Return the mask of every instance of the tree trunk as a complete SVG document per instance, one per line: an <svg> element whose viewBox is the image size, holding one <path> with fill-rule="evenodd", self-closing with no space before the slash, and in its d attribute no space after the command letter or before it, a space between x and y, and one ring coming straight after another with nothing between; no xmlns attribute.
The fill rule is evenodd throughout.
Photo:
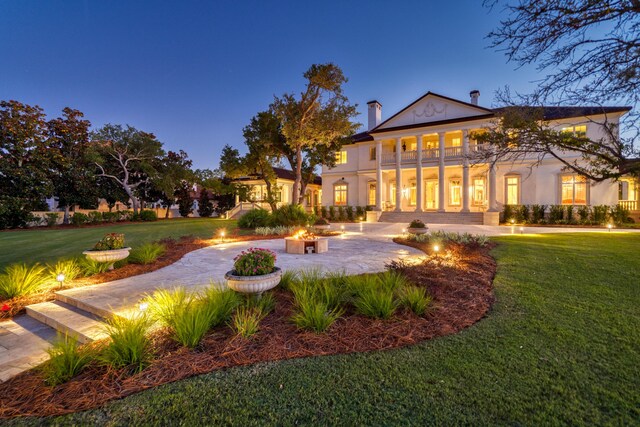
<svg viewBox="0 0 640 427"><path fill-rule="evenodd" d="M267 201L269 204L273 213L277 208L277 203L274 197L272 189L272 184L269 179L264 179L267 191L267 196L268 200Z"/></svg>
<svg viewBox="0 0 640 427"><path fill-rule="evenodd" d="M63 223L64 225L68 225L69 223L69 213L70 209L69 205L65 205L64 210Z"/></svg>
<svg viewBox="0 0 640 427"><path fill-rule="evenodd" d="M305 196L306 190L308 183L302 179L301 184L300 194L298 202L301 206L303 204Z"/></svg>
<svg viewBox="0 0 640 427"><path fill-rule="evenodd" d="M292 204L299 204L300 187L302 179L302 148L299 144L296 148L296 160L295 177L292 194Z"/></svg>
<svg viewBox="0 0 640 427"><path fill-rule="evenodd" d="M168 202L167 207L165 213L165 219L168 219L169 218L170 206L171 206Z"/></svg>

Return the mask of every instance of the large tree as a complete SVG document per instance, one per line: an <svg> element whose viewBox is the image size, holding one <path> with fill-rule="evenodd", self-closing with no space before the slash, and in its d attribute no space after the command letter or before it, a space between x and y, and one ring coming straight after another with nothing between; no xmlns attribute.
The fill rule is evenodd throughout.
<svg viewBox="0 0 640 427"><path fill-rule="evenodd" d="M39 107L26 105L16 101L0 101L0 217L0 228L9 227L21 227L26 225L30 218L30 212L41 208L45 197L50 196L53 190L49 174L49 159L46 146L47 134L47 127L43 110Z"/></svg>
<svg viewBox="0 0 640 427"><path fill-rule="evenodd" d="M312 65L304 74L307 83L304 91L297 97L293 94L285 94L281 97L275 97L271 109L281 122L283 134L294 155L295 163L293 169L295 176L293 188L293 201L295 205L301 202L301 185L303 176L304 150L316 146L330 145L341 139L354 133L358 125L350 120L357 115L356 106L351 105L343 92L342 86L347 80L340 68L333 63Z"/></svg>
<svg viewBox="0 0 640 427"><path fill-rule="evenodd" d="M71 207L77 205L86 206L95 205L98 198L94 170L89 159L89 132L90 122L83 119L84 115L80 111L68 108L64 108L63 116L49 121L48 128L47 154L51 161L51 178L53 185L53 193L58 199L58 203L64 210L63 224L69 224L69 211Z"/></svg>
<svg viewBox="0 0 640 427"><path fill-rule="evenodd" d="M155 166L157 173L149 184L155 191L151 192L157 196L154 201L160 200L166 208L165 214L165 218L168 218L170 206L175 203L176 198L175 193L180 188L183 181L194 182L193 171L191 170L192 162L188 157L187 153L182 150L176 152L168 151L166 155L156 159Z"/></svg>
<svg viewBox="0 0 640 427"><path fill-rule="evenodd" d="M559 159L566 168L595 181L618 178L626 174L638 176L640 172L640 153L635 145L638 138L637 113L631 114L619 125L615 116L606 108L594 109L591 115L600 114L605 119L596 121L586 118L584 122L601 127L603 137L595 139L579 133L564 132L553 127L553 122L545 118L543 106L598 105L622 102L637 106L640 99L640 2L631 0L488 0L484 2L492 7L503 4L508 15L497 28L489 34L493 47L504 51L509 59L518 65L536 64L544 75L532 93L511 95L507 89L498 93L498 102L506 108L500 110L500 119L487 132L477 136L479 141L488 143L491 149L477 153L475 158L486 161L534 159L533 165L548 157ZM580 154L579 161L564 161L568 152Z"/></svg>
<svg viewBox="0 0 640 427"><path fill-rule="evenodd" d="M164 155L162 144L153 134L141 131L129 126L124 127L120 125L107 124L91 134L95 151L95 163L99 170L98 176L109 178L120 185L131 201L134 213L138 214L140 205L136 189L142 185L156 178L158 172L155 168L158 159Z"/></svg>

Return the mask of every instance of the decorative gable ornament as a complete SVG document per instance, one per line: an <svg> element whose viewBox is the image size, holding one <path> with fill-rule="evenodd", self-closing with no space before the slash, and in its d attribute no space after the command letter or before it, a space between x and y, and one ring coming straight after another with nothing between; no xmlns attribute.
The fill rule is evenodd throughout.
<svg viewBox="0 0 640 427"><path fill-rule="evenodd" d="M447 115L447 109L448 105L446 103L442 103L439 107L432 101L428 101L421 110L417 109L412 110L414 123L418 122L418 118L427 118L433 117L439 115L443 115L443 119L446 119Z"/></svg>

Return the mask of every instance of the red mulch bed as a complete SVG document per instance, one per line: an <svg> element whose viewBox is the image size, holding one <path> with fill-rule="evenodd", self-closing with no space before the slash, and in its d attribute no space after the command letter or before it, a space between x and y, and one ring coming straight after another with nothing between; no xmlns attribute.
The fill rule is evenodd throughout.
<svg viewBox="0 0 640 427"><path fill-rule="evenodd" d="M125 370L116 371L94 364L68 383L55 387L47 387L37 369L25 372L0 385L1 404L0 417L6 418L20 416L51 416L95 408L109 401L133 394L152 387L220 369L262 362L314 356L383 350L410 345L426 340L455 333L475 323L485 316L494 301L492 286L496 265L487 248L465 248L458 246L450 248L447 255L429 256L424 263L412 266L400 265L399 269L417 285L426 287L433 300L431 309L423 318L406 311L399 311L387 321L366 318L349 311L324 333L318 334L298 330L289 320L292 313L292 297L289 292L279 289L275 291L276 309L261 322L260 331L250 339L238 338L229 327L215 330L206 337L197 349L189 350L174 343L166 330L156 331L153 336L156 357L150 366L137 375L128 375ZM426 251L426 245L410 244Z"/></svg>

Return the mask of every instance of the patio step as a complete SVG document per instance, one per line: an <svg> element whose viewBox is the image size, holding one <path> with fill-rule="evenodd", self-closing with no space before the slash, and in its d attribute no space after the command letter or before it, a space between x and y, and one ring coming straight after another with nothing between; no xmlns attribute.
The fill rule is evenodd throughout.
<svg viewBox="0 0 640 427"><path fill-rule="evenodd" d="M483 212L469 212L465 213L457 212L422 212L418 213L414 212L383 212L380 217L379 222L408 223L415 219L419 219L428 224L452 224L475 225L483 225Z"/></svg>
<svg viewBox="0 0 640 427"><path fill-rule="evenodd" d="M105 324L100 317L60 301L50 301L31 305L26 307L27 315L53 328L62 333L73 337L83 344L107 337Z"/></svg>

